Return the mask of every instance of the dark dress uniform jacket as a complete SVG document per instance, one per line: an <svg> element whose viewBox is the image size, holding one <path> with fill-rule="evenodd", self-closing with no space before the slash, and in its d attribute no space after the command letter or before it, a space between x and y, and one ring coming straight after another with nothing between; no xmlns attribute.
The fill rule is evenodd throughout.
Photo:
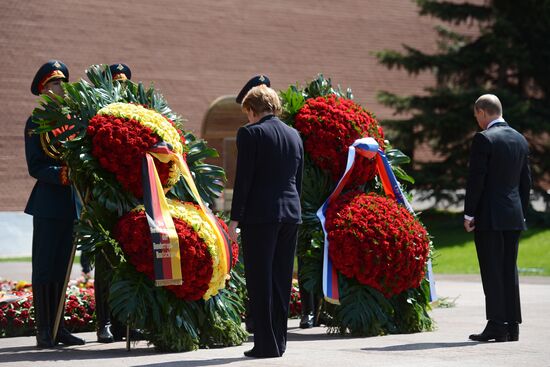
<svg viewBox="0 0 550 367"><path fill-rule="evenodd" d="M60 162L46 155L40 143L40 136L36 134L31 134L31 130L37 126L28 118L25 129L25 151L29 174L37 180L28 201L24 212L33 216L32 274L32 285L45 284L63 284L71 253L73 224L76 214L76 210L71 186L62 184L60 177L61 166Z"/></svg>
<svg viewBox="0 0 550 367"><path fill-rule="evenodd" d="M300 193L302 181L303 149L302 142L296 130L288 126L273 115L262 118L259 122L239 128L237 135L237 146L239 150L231 213L231 219L243 224L272 223L301 223Z"/></svg>
<svg viewBox="0 0 550 367"><path fill-rule="evenodd" d="M526 230L525 215L528 206L531 181L528 160L528 143L523 136L504 122L499 122L489 128L475 135L472 143L469 174L466 193L464 214L475 217L475 224L476 230L493 230L497 231L510 230Z"/></svg>
<svg viewBox="0 0 550 367"><path fill-rule="evenodd" d="M38 126L32 122L30 116L26 123L25 130L25 151L28 170L30 175L37 180L26 205L25 212L35 217L48 218L66 219L70 220L75 218L75 206L71 186L61 184L60 177L60 173L61 167L60 162L46 155L42 148L39 135L29 133Z"/></svg>

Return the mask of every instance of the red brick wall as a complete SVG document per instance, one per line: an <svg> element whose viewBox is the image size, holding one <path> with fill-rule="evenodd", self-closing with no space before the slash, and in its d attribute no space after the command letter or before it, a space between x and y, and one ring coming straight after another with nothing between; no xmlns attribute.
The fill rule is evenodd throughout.
<svg viewBox="0 0 550 367"><path fill-rule="evenodd" d="M29 93L30 83L38 67L49 58L59 58L68 65L72 82L82 77L85 69L89 64L123 62L131 66L134 80L154 83L165 95L173 108L189 120L187 128L199 133L202 119L210 103L220 95L236 93L249 77L258 73L266 73L271 78L274 88L281 89L292 83L307 81L320 71L345 87L352 87L357 100L380 117L389 117L392 112L375 102L376 91L384 89L406 93L417 92L433 81L429 75L408 78L404 72L388 71L377 63L371 52L387 48L399 49L401 44L415 45L430 52L435 46L434 21L418 16L415 3L407 0L277 1L247 1L243 0L189 1L173 0L153 1L137 0L131 1L1 0L0 8L0 99L3 103L0 119L0 210L22 210L34 181L27 174L24 156L23 139L24 122L36 104L37 98Z"/></svg>

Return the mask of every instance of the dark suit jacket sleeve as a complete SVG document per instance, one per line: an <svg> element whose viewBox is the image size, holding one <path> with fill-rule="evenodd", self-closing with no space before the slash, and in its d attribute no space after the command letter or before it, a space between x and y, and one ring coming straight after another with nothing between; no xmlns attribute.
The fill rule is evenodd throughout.
<svg viewBox="0 0 550 367"><path fill-rule="evenodd" d="M483 134L477 133L474 137L472 145L469 166L469 172L466 189L466 194L464 208L464 214L470 216L474 217L484 189L490 153L490 142Z"/></svg>
<svg viewBox="0 0 550 367"><path fill-rule="evenodd" d="M525 218L528 209L529 203L530 191L532 182L531 181L531 175L529 165L529 157L530 156L526 155L520 176L519 191L522 204L523 213Z"/></svg>
<svg viewBox="0 0 550 367"><path fill-rule="evenodd" d="M37 134L31 134L32 129L35 127L30 117L27 121L25 129L25 151L28 170L29 174L38 180L49 183L61 185L60 175L61 167L60 165L52 164L52 159L48 158L42 149L40 141L40 136Z"/></svg>
<svg viewBox="0 0 550 367"><path fill-rule="evenodd" d="M257 146L249 130L245 127L241 127L238 131L236 141L238 151L237 158L236 176L234 184L231 212L231 220L239 221L243 219L247 202L248 194L249 194L254 173Z"/></svg>
<svg viewBox="0 0 550 367"><path fill-rule="evenodd" d="M300 196L301 196L302 188L303 168L304 158L304 153L302 144L300 142L300 151L301 157L296 176L296 189Z"/></svg>

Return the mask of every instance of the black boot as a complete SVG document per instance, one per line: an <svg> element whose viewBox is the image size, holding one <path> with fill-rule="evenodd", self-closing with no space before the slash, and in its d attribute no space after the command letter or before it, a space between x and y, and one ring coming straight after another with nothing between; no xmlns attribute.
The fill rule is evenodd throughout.
<svg viewBox="0 0 550 367"><path fill-rule="evenodd" d="M302 314L299 326L300 328L305 329L314 327L315 322L314 309L314 299L313 294L300 287L300 296L302 308Z"/></svg>
<svg viewBox="0 0 550 367"><path fill-rule="evenodd" d="M63 322L61 322L60 325L57 336L56 341L68 346L73 345L85 345L85 340L76 336L72 334L64 327Z"/></svg>
<svg viewBox="0 0 550 367"><path fill-rule="evenodd" d="M126 335L126 326L121 323L114 319L113 318L113 323L111 326L112 335L113 335L115 341L121 341L125 339Z"/></svg>
<svg viewBox="0 0 550 367"><path fill-rule="evenodd" d="M50 320L50 302L49 298L50 294L50 284L33 284L33 299L35 318L37 332L36 334L37 348L53 348L55 345L51 334L52 326Z"/></svg>
<svg viewBox="0 0 550 367"><path fill-rule="evenodd" d="M489 320L485 328L482 333L478 334L473 334L469 336L470 340L486 342L491 340L495 340L495 342L506 342L508 339L508 333L507 326L505 323Z"/></svg>
<svg viewBox="0 0 550 367"><path fill-rule="evenodd" d="M111 324L109 323L103 323L98 325L97 336L97 341L100 343L111 343L115 340L110 328L111 328Z"/></svg>
<svg viewBox="0 0 550 367"><path fill-rule="evenodd" d="M112 330L108 300L108 290L109 284L104 278L104 277L98 274L95 278L94 289L96 308L95 308L97 324L97 341L100 343L113 343L115 340ZM96 272L99 267L100 266L96 266Z"/></svg>
<svg viewBox="0 0 550 367"><path fill-rule="evenodd" d="M65 309L65 298L66 288L63 287L64 284L58 283L53 283L53 289L51 293L50 311L51 319L54 320L57 315L57 311L60 299L63 305L63 313ZM84 345L85 341L82 339L73 335L65 328L64 323L64 314L62 313L56 337L55 343L61 343L65 345ZM63 295L63 299L61 300L62 295Z"/></svg>
<svg viewBox="0 0 550 367"><path fill-rule="evenodd" d="M121 341L126 339L126 326L117 320L113 318L112 329L112 333L115 341ZM145 337L143 333L140 329L129 329L129 337L131 341L136 341L145 340Z"/></svg>
<svg viewBox="0 0 550 367"><path fill-rule="evenodd" d="M314 327L314 317L313 313L308 313L306 314L302 314L302 315L299 326L300 328L305 329Z"/></svg>

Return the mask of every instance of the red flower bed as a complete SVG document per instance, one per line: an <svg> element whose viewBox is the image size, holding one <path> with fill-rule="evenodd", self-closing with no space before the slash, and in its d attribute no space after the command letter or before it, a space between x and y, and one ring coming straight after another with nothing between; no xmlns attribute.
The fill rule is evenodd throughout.
<svg viewBox="0 0 550 367"><path fill-rule="evenodd" d="M142 161L147 151L161 139L149 129L135 120L110 116L95 115L89 122L87 133L92 140L92 153L98 160L102 168L114 174L125 190L129 191L139 198L143 197L142 176ZM167 183L172 163L162 163L154 158L154 160L162 185Z"/></svg>
<svg viewBox="0 0 550 367"><path fill-rule="evenodd" d="M330 172L334 180L338 180L344 172L346 165L348 148L357 138L370 137L375 138L382 149L384 148L384 139L383 132L373 115L351 100L330 95L325 97L309 98L295 117L295 126L302 136L304 141L304 148L316 165L325 170ZM374 161L359 156L351 180L355 184L362 184L372 179L376 173Z"/></svg>
<svg viewBox="0 0 550 367"><path fill-rule="evenodd" d="M418 287L425 274L425 265L428 257L430 240L425 229L413 215L392 199L374 194L366 194L354 190L339 197L335 203L327 209L326 226L330 245L329 255L336 269L346 276L355 278L361 283L377 289L387 297L398 294L410 288Z"/></svg>
<svg viewBox="0 0 550 367"><path fill-rule="evenodd" d="M0 304L0 337L10 337L34 335L35 316L34 311L32 289L30 283L20 282L0 281L0 299L3 300ZM94 293L93 284L89 283L78 283L74 284L69 284L65 306L64 322L65 326L69 331L73 332L94 331L95 327L93 316L95 309Z"/></svg>
<svg viewBox="0 0 550 367"><path fill-rule="evenodd" d="M179 298L187 300L199 300L206 292L213 273L213 263L206 244L188 224L182 220L173 218L179 240L183 284L179 286L168 286L167 288ZM114 237L121 245L124 251L128 255L130 263L134 265L138 271L146 274L149 278L154 279L153 254L151 234L144 211L128 213L120 218L114 230Z"/></svg>
<svg viewBox="0 0 550 367"><path fill-rule="evenodd" d="M79 289L76 294L69 294L66 300L65 315L65 326L70 332L89 331L90 326L94 327L93 318L92 316L95 309L94 289Z"/></svg>
<svg viewBox="0 0 550 367"><path fill-rule="evenodd" d="M291 290L291 295L289 305L289 318L292 318L301 317L302 307L301 302L301 298L299 289L298 280L293 278Z"/></svg>

